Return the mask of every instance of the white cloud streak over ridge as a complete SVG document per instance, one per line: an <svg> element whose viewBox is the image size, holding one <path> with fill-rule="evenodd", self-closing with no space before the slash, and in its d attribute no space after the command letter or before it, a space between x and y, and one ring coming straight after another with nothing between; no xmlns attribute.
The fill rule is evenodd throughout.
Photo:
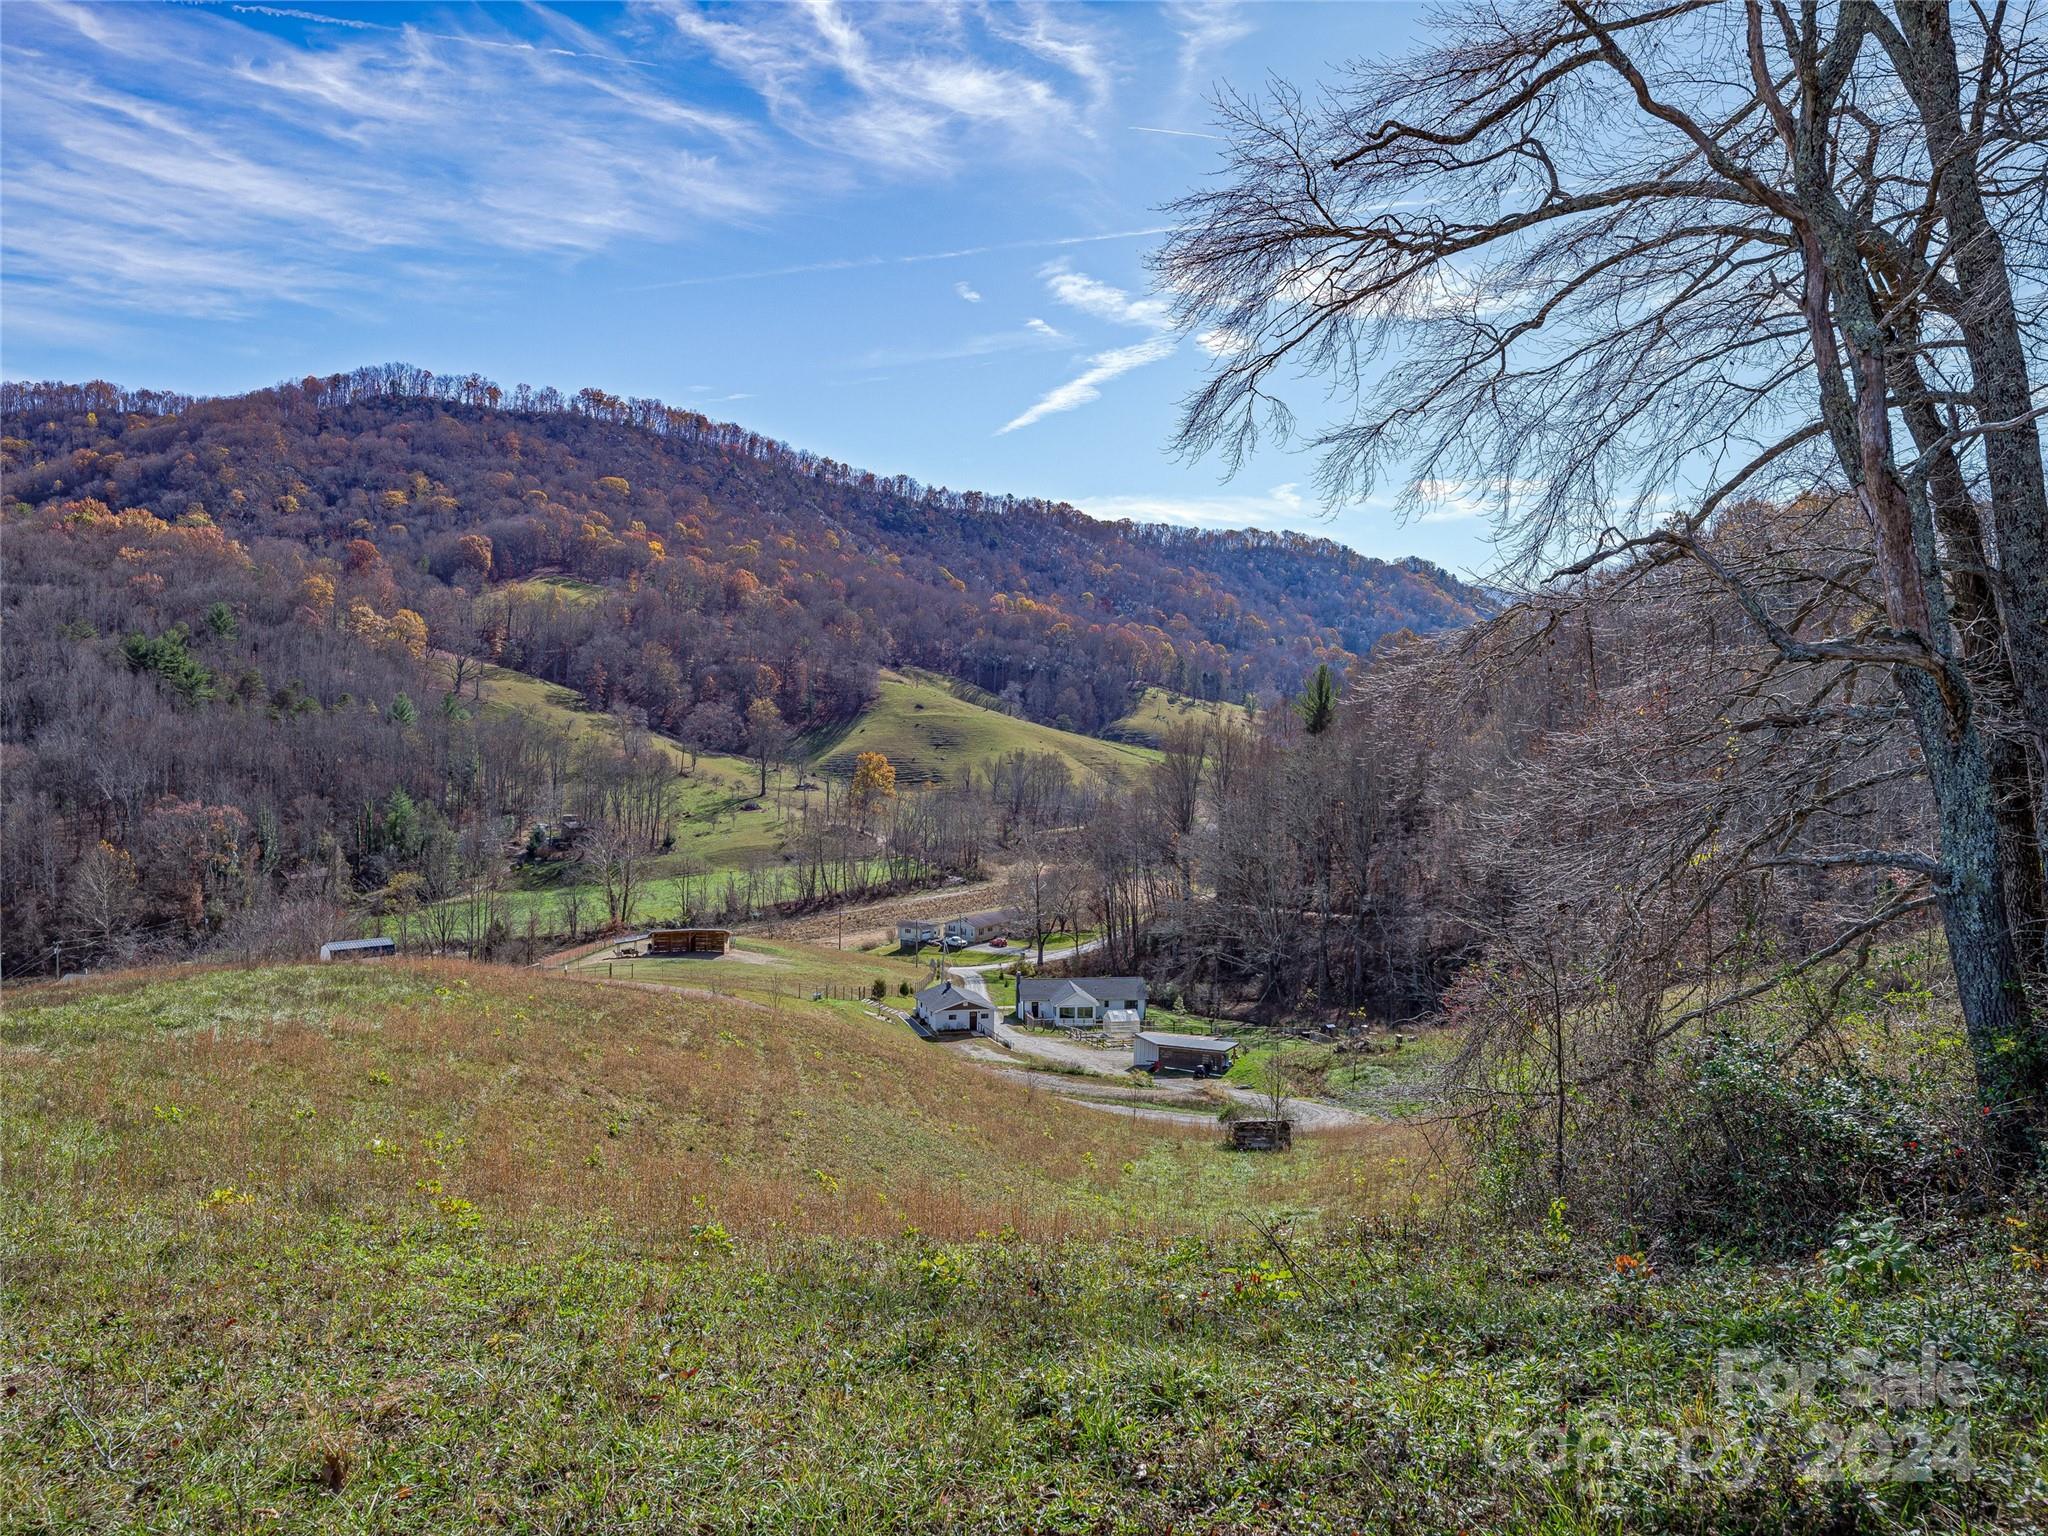
<svg viewBox="0 0 2048 1536"><path fill-rule="evenodd" d="M1191 498L1166 495L1113 495L1069 498L1073 505L1098 518L1219 528L1266 527L1294 527L1318 513L1293 482L1275 486L1263 494L1231 494Z"/></svg>
<svg viewBox="0 0 2048 1536"><path fill-rule="evenodd" d="M1062 258L1040 269L1052 299L1095 318L1156 333L1149 340L1092 354L1083 373L1055 387L996 431L998 436L1028 427L1050 415L1070 411L1100 398L1102 385L1123 374L1173 355L1176 345L1170 334L1172 322L1167 301L1156 297L1135 298L1126 291L1075 270Z"/></svg>
<svg viewBox="0 0 2048 1536"><path fill-rule="evenodd" d="M1074 409L1099 398L1101 385L1122 374L1172 355L1174 342L1169 337L1156 337L1133 345L1096 354L1089 359L1089 368L1077 377L1058 386L998 430L1001 435L1029 426L1049 415Z"/></svg>

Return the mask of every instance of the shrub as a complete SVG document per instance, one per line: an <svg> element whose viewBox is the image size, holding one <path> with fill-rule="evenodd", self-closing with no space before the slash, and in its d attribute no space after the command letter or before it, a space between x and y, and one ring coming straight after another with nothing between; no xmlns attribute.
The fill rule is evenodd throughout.
<svg viewBox="0 0 2048 1536"><path fill-rule="evenodd" d="M1726 1032L1651 1070L1573 1093L1566 1131L1566 1188L1556 1188L1553 1114L1544 1104L1498 1104L1474 1123L1471 1175L1481 1197L1506 1219L1537 1223L1553 1202L1562 1198L1583 1230L1663 1242L1676 1250L1721 1249L1778 1258L1811 1255L1860 1210L1889 1209L1918 1220L1974 1204L1981 1192L1971 1126L1930 1081L1888 1075L1858 1057L1804 1062L1749 1036Z"/></svg>
<svg viewBox="0 0 2048 1536"><path fill-rule="evenodd" d="M1958 1135L1943 1127L1930 1105L1912 1098L1898 1082L1853 1059L1829 1066L1785 1063L1774 1050L1735 1038L1716 1038L1700 1056L1683 1101L1687 1124L1672 1164L1677 1210L1690 1212L1702 1235L1771 1248L1805 1247L1866 1204L1926 1208L1968 1193L1973 1165Z"/></svg>
<svg viewBox="0 0 2048 1536"><path fill-rule="evenodd" d="M1896 1215L1868 1218L1852 1216L1845 1219L1820 1257L1823 1270L1831 1282L1851 1291L1873 1291L1920 1284L1926 1275L1917 1246L1900 1232Z"/></svg>

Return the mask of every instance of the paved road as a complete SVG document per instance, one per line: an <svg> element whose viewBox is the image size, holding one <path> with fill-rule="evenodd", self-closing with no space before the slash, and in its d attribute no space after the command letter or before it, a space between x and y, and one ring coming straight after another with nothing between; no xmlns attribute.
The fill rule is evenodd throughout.
<svg viewBox="0 0 2048 1536"><path fill-rule="evenodd" d="M1028 959L1037 964L1035 947L1027 943L1014 946L1013 955L1000 960L964 965L948 965L948 969L967 972L982 973L1001 971L1015 964L1018 959ZM1098 938L1079 942L1062 948L1047 948L1044 959L1047 964L1072 958L1100 949L1105 941Z"/></svg>

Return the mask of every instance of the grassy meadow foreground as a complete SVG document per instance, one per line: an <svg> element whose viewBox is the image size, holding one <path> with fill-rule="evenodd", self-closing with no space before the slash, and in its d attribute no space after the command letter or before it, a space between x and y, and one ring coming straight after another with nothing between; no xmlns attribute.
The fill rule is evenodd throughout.
<svg viewBox="0 0 2048 1536"><path fill-rule="evenodd" d="M2041 1460L2048 1371L2037 1210L1955 1225L1944 1245L1872 1276L1815 1265L1638 1264L1558 1231L1509 1239L1464 1229L1425 1132L1400 1124L1305 1137L1282 1159L1228 1154L1212 1130L1098 1112L987 1071L844 1003L790 995L771 946L706 996L459 963L141 972L10 992L1 1021L6 1353L0 1415L0 1530L781 1530L1246 1531L2019 1530L2048 1516ZM1722 1350L1826 1362L1858 1349L1917 1363L1926 1343L1974 1374L1968 1399L1904 1409L1848 1405L1826 1390L1783 1405L1718 1395ZM877 965L819 953L805 980ZM1933 1447L1928 1480L1913 1480L1911 1428ZM1875 1478L1874 1428L1898 1445Z"/></svg>

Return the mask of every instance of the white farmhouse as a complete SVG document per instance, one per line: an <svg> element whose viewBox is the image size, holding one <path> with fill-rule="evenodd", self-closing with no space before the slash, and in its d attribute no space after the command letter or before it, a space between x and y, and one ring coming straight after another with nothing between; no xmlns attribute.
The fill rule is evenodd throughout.
<svg viewBox="0 0 2048 1536"><path fill-rule="evenodd" d="M1149 998L1145 981L1138 977L1083 977L1079 978L1020 978L1017 989L1017 1016L1020 1021L1050 1024L1068 1029L1143 1025Z"/></svg>
<svg viewBox="0 0 2048 1536"><path fill-rule="evenodd" d="M997 1019L996 1009L981 978L964 976L946 978L917 994L915 1015L925 1028L937 1034L993 1035Z"/></svg>

